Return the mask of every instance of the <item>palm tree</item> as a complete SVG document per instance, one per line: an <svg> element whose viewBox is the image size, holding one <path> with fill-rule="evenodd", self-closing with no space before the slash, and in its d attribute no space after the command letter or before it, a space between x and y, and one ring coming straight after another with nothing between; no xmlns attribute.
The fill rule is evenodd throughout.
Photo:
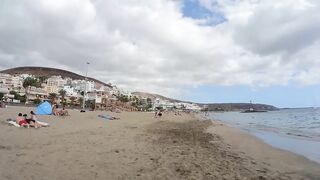
<svg viewBox="0 0 320 180"><path fill-rule="evenodd" d="M39 76L38 78L40 83L45 83L47 79L47 77L45 76Z"/></svg>
<svg viewBox="0 0 320 180"><path fill-rule="evenodd" d="M81 103L83 103L83 98L81 97L77 99L79 100L78 101L81 106Z"/></svg>
<svg viewBox="0 0 320 180"><path fill-rule="evenodd" d="M24 78L23 85L24 89L25 87L26 101L27 104L28 100L28 93L29 93L28 91L31 86L38 87L40 87L40 84L36 78L28 77L25 79Z"/></svg>
<svg viewBox="0 0 320 180"><path fill-rule="evenodd" d="M58 95L55 93L49 93L49 95L48 99L50 99L52 104L54 103Z"/></svg>
<svg viewBox="0 0 320 180"><path fill-rule="evenodd" d="M74 105L74 103L76 99L76 97L72 96L71 95L70 100L72 105Z"/></svg>
<svg viewBox="0 0 320 180"><path fill-rule="evenodd" d="M65 99L66 91L64 89L61 89L59 92L60 97L61 95L62 103L63 108L65 104L64 101L65 103Z"/></svg>

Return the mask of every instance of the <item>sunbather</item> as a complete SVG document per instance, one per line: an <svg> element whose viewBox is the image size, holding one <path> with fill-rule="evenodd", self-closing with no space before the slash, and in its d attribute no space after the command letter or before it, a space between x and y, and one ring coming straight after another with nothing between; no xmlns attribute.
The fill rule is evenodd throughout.
<svg viewBox="0 0 320 180"><path fill-rule="evenodd" d="M22 113L19 113L17 118L16 119L16 123L23 127L25 127L29 128L30 127L28 123L24 117L23 118Z"/></svg>
<svg viewBox="0 0 320 180"><path fill-rule="evenodd" d="M69 116L69 114L67 110L63 107L62 110L59 111L59 115L64 116Z"/></svg>
<svg viewBox="0 0 320 180"><path fill-rule="evenodd" d="M60 113L58 109L58 105L54 104L52 107L52 114L56 116L59 116L60 114Z"/></svg>
<svg viewBox="0 0 320 180"><path fill-rule="evenodd" d="M36 114L32 111L30 111L30 119L26 119L27 122L31 125L32 124L35 128L39 128L43 126L37 122L38 118L37 120Z"/></svg>

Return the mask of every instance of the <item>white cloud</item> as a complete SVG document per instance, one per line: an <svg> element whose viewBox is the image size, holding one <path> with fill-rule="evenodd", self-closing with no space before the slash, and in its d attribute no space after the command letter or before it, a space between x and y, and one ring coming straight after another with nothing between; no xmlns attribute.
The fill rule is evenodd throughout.
<svg viewBox="0 0 320 180"><path fill-rule="evenodd" d="M0 3L0 69L25 65L51 66L63 68L83 74L86 60L91 62L89 75L107 82L113 82L123 87L136 90L149 91L172 96L181 95L182 89L206 84L263 86L292 83L305 84L318 84L320 80L316 78L320 65L320 59L318 51L320 47L320 29L319 2L314 0L301 0L297 1L287 0L280 1L270 0L200 0L201 4L211 10L223 14L228 21L216 26L203 26L199 20L195 20L182 14L180 1L164 0L145 1L135 0L110 1L97 0L93 1L85 0L56 1L34 0L25 1L11 0L5 0Z"/></svg>

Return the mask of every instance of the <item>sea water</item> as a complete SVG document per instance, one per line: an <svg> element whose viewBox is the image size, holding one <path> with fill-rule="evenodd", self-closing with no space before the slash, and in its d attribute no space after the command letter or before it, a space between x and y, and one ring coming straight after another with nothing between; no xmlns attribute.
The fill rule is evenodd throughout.
<svg viewBox="0 0 320 180"><path fill-rule="evenodd" d="M301 109L283 109L283 110L255 113L226 112L213 112L209 114L209 117L213 119L222 121L231 126L240 128L252 134L261 139L265 142L275 147L293 152L304 156L316 162L320 163L320 108L303 108Z"/></svg>

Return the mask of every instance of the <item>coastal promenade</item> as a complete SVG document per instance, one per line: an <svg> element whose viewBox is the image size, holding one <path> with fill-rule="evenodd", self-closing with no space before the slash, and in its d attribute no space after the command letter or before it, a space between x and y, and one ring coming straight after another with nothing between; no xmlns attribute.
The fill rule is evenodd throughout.
<svg viewBox="0 0 320 180"><path fill-rule="evenodd" d="M50 123L50 127L37 129L31 128L27 129L10 126L4 122L7 118L14 118L19 112L27 113L34 109L30 107L10 107L0 110L0 179L7 180L25 179L50 180L54 179L65 180L110 179L312 179L320 179L320 165L313 162L301 156L285 151L273 148L254 137L239 130L227 126L217 121L204 120L193 114L183 114L179 117L172 114L165 114L160 118L154 118L153 113L133 112L115 113L100 111L81 113L77 110L69 110L71 116L66 117L44 116L39 116L40 120ZM120 118L120 120L107 120L97 117L104 114L109 114Z"/></svg>

